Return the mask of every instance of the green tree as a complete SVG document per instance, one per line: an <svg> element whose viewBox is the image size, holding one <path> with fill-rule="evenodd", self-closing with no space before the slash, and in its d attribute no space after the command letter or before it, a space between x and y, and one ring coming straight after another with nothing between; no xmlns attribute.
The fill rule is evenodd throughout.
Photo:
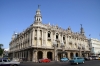
<svg viewBox="0 0 100 66"><path fill-rule="evenodd" d="M2 55L4 50L3 48L3 44L0 44L0 55Z"/></svg>

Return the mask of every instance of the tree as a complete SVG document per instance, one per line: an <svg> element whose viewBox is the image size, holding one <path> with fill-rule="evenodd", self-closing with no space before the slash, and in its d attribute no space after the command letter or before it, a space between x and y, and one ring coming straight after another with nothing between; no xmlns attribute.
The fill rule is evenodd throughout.
<svg viewBox="0 0 100 66"><path fill-rule="evenodd" d="M3 47L3 44L0 44L0 55L2 55L4 50L2 47Z"/></svg>

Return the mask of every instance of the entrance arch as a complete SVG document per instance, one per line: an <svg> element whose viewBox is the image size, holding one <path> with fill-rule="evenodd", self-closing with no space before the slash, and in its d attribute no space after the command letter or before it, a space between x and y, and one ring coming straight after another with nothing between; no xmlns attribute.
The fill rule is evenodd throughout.
<svg viewBox="0 0 100 66"><path fill-rule="evenodd" d="M52 52L47 52L47 58L51 60L52 60Z"/></svg>
<svg viewBox="0 0 100 66"><path fill-rule="evenodd" d="M78 57L78 53L76 53L76 57Z"/></svg>
<svg viewBox="0 0 100 66"><path fill-rule="evenodd" d="M72 60L73 56L73 53L70 53L70 57Z"/></svg>
<svg viewBox="0 0 100 66"><path fill-rule="evenodd" d="M43 52L42 51L38 51L38 56L37 57L38 59L42 59L43 57Z"/></svg>

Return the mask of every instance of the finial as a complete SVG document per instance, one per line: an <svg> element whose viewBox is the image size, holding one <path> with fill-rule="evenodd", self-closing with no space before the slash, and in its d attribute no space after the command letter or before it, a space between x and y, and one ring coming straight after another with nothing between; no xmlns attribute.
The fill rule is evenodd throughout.
<svg viewBox="0 0 100 66"><path fill-rule="evenodd" d="M39 8L39 7L42 5L38 5L38 10Z"/></svg>

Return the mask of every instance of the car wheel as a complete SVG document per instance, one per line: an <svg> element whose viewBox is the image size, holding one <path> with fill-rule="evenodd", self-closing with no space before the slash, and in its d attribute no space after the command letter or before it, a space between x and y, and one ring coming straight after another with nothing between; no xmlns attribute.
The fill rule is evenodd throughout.
<svg viewBox="0 0 100 66"><path fill-rule="evenodd" d="M81 62L84 63L84 62L85 61Z"/></svg>
<svg viewBox="0 0 100 66"><path fill-rule="evenodd" d="M76 64L78 65L78 61Z"/></svg>

